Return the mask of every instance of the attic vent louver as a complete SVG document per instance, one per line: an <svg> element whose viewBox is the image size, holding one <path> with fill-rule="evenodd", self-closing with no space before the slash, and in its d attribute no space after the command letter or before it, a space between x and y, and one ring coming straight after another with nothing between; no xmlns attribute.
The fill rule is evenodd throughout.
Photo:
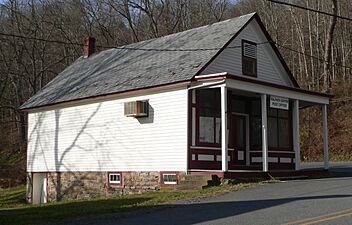
<svg viewBox="0 0 352 225"><path fill-rule="evenodd" d="M142 100L144 101L138 101L128 102L124 103L124 115L128 117L148 117L149 107L149 105L147 100Z"/></svg>
<svg viewBox="0 0 352 225"><path fill-rule="evenodd" d="M244 42L243 45L244 56L256 59L257 55L256 49L256 45L250 43Z"/></svg>

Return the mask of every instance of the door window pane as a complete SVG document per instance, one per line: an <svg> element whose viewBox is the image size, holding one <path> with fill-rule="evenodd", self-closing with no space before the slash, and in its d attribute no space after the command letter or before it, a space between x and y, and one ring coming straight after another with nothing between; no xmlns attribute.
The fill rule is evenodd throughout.
<svg viewBox="0 0 352 225"><path fill-rule="evenodd" d="M245 146L245 119L240 117L235 117L235 147L240 148L244 148Z"/></svg>

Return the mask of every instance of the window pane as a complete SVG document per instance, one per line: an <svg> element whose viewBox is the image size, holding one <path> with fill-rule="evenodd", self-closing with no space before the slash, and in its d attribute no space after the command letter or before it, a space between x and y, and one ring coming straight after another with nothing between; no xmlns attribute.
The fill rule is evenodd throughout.
<svg viewBox="0 0 352 225"><path fill-rule="evenodd" d="M216 131L215 129L216 135L216 143L220 143L221 141L221 118L216 118Z"/></svg>
<svg viewBox="0 0 352 225"><path fill-rule="evenodd" d="M199 115L205 117L211 117L215 116L213 110L209 108L199 108Z"/></svg>
<svg viewBox="0 0 352 225"><path fill-rule="evenodd" d="M270 118L269 116L267 123L268 121L268 144L269 148L271 147L275 148L278 147L277 142L278 133L277 128L277 118Z"/></svg>
<svg viewBox="0 0 352 225"><path fill-rule="evenodd" d="M259 117L251 117L250 132L250 136L251 148L252 150L257 149L261 149L262 145L262 141L261 124L261 118Z"/></svg>
<svg viewBox="0 0 352 225"><path fill-rule="evenodd" d="M279 147L282 148L290 148L290 131L289 120L285 119L279 119Z"/></svg>
<svg viewBox="0 0 352 225"><path fill-rule="evenodd" d="M114 183L120 183L121 179L121 175L119 174L110 174L109 177L109 182Z"/></svg>
<svg viewBox="0 0 352 225"><path fill-rule="evenodd" d="M177 175L175 174L163 174L163 180L164 184L176 184L177 182Z"/></svg>
<svg viewBox="0 0 352 225"><path fill-rule="evenodd" d="M205 143L214 143L214 130L215 132L214 125L214 118L212 117L204 117L200 116L199 119L199 141Z"/></svg>
<svg viewBox="0 0 352 225"><path fill-rule="evenodd" d="M243 74L246 75L255 75L256 73L256 61L255 59L243 58L242 63L243 63L242 67L243 65Z"/></svg>
<svg viewBox="0 0 352 225"><path fill-rule="evenodd" d="M201 107L205 107L217 109L220 109L220 90L216 89L200 89L202 90L197 90L198 96L199 106Z"/></svg>

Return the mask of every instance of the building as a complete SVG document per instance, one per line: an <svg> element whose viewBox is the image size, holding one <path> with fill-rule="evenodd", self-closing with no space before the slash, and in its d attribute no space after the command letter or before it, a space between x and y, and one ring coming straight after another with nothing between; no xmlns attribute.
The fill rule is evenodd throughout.
<svg viewBox="0 0 352 225"><path fill-rule="evenodd" d="M163 185L177 185L180 176L197 173L210 173L225 177L231 174L274 171L292 171L300 169L299 108L320 104L323 113L324 147L325 166L328 167L328 146L327 107L331 95L301 89L292 75L257 14L254 13L206 26L101 52L95 53L95 39L86 38L84 54L23 105L20 108L28 113L28 143L27 164L28 180L27 197L29 202L37 203L66 198L77 198L105 194L118 194L154 190Z"/></svg>

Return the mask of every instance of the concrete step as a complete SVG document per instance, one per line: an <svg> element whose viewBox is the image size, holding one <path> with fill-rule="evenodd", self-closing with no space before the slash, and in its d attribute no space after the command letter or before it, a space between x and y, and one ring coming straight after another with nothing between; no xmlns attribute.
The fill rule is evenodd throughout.
<svg viewBox="0 0 352 225"><path fill-rule="evenodd" d="M206 180L210 180L211 178L211 176L209 175L197 175L189 174L191 175L186 175L182 177L181 176L181 180L191 180L193 181L198 180L202 180L202 181Z"/></svg>
<svg viewBox="0 0 352 225"><path fill-rule="evenodd" d="M206 186L208 184L207 180L205 181L200 181L202 180L195 181L189 180L187 181L180 181L179 184L182 185L187 185L185 184L192 185L197 185Z"/></svg>
<svg viewBox="0 0 352 225"><path fill-rule="evenodd" d="M198 175L191 174L187 174L189 175L184 175L180 180L178 185L176 186L176 190L200 190L204 188L204 187L217 185L220 184L220 181L218 177L217 176L212 177L212 175L204 174L206 175L202 175L196 174Z"/></svg>
<svg viewBox="0 0 352 225"><path fill-rule="evenodd" d="M198 177L194 178L192 177L188 177L183 180L184 181L194 181L205 182L212 179L211 177L204 177L202 178Z"/></svg>

